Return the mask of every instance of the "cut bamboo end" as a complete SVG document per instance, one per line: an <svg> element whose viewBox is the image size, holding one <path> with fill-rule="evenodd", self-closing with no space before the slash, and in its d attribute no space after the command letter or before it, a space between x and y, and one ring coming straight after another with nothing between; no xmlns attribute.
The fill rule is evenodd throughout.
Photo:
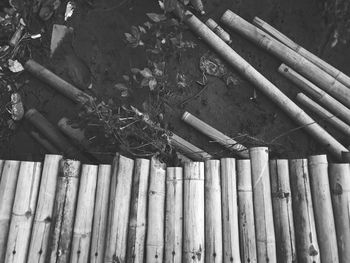
<svg viewBox="0 0 350 263"><path fill-rule="evenodd" d="M229 44L233 43L232 42L230 35L220 26L212 19L210 17L205 23L208 27L224 41Z"/></svg>
<svg viewBox="0 0 350 263"><path fill-rule="evenodd" d="M70 120L68 118L64 117L58 121L57 125L62 132L68 137L72 139L82 146L86 149L89 149L90 145L90 143L86 138L83 130L79 128L75 128L70 124Z"/></svg>
<svg viewBox="0 0 350 263"><path fill-rule="evenodd" d="M202 1L203 0L190 0L190 2L196 11L200 13L202 15L206 14L205 13L204 8Z"/></svg>

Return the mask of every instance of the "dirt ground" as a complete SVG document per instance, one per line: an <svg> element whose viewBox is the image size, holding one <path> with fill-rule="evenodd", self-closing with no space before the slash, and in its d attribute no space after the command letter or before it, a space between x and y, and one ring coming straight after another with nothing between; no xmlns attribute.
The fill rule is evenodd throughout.
<svg viewBox="0 0 350 263"><path fill-rule="evenodd" d="M252 100L254 87L228 66L228 73L235 81L228 86L223 79L209 76L207 85L200 95L186 103L182 102L199 92L204 87L195 83L202 80L203 75L199 67L200 58L210 50L201 40L196 38L189 30L184 30L184 40L192 41L198 46L178 52L169 51L163 58L166 66L168 94L163 108L164 114L164 121L172 131L217 157L232 156L201 134L181 121L181 116L184 111L188 111L219 130L247 145L266 145L271 147L271 157L286 158L305 157L312 154L325 152L303 129L292 130L298 127L287 116L264 96L258 92L256 100ZM71 83L71 73L74 69L74 61L67 59L67 54L73 53L86 67L85 71L92 76L93 90L86 90L106 99L112 99L117 103L126 102L141 107L151 94L148 89L133 90L127 99L121 97L120 92L116 90L115 84L121 82L122 76L129 73L131 68L143 68L148 66L149 60L143 47L131 48L126 44L124 33L129 32L132 25L140 25L149 20L145 13L161 13L158 2L153 0L137 1L128 1L120 6L115 0L101 0L93 7L86 5L79 6L67 24L75 29L71 46L66 46L51 59L48 59L51 25L63 17L59 17L40 25L46 29L42 42L34 46L33 58ZM283 0L212 0L204 2L207 14L203 17L203 21L210 17L218 21L223 12L228 8L251 22L255 15L269 23L307 49L315 53L344 72L350 74L348 58L350 54L348 46L340 44L333 48L330 46L328 26L323 18L319 1L315 0L306 1L302 0L289 1ZM62 117L76 118L78 107L44 83L25 73L22 77L30 81L23 90L25 104L27 108L35 107L54 124ZM232 48L292 99L299 90L276 72L281 62L238 35L229 31L233 41ZM0 157L7 159L42 159L46 151L27 134L25 124L21 124L9 141L0 146ZM109 162L117 149L103 141L94 141L103 162ZM179 88L175 80L178 74L183 74L188 82L187 87ZM345 145L349 145L349 140L330 128L320 123ZM254 139L247 140L247 135Z"/></svg>

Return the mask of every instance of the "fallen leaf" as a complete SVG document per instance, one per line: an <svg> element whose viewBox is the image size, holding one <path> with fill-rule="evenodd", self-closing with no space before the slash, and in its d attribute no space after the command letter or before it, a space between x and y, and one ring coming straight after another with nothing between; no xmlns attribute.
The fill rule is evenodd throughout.
<svg viewBox="0 0 350 263"><path fill-rule="evenodd" d="M9 69L10 71L15 73L23 71L24 69L21 63L16 60L9 59L8 61Z"/></svg>
<svg viewBox="0 0 350 263"><path fill-rule="evenodd" d="M157 80L155 78L151 78L149 81L148 85L151 91L153 91L157 86Z"/></svg>
<svg viewBox="0 0 350 263"><path fill-rule="evenodd" d="M156 23L166 20L166 16L163 14L149 13L145 14L149 17L149 19Z"/></svg>
<svg viewBox="0 0 350 263"><path fill-rule="evenodd" d="M148 68L144 68L141 72L140 70L140 74L145 78L149 78L153 77L152 71Z"/></svg>
<svg viewBox="0 0 350 263"><path fill-rule="evenodd" d="M134 74L136 74L140 73L141 70L137 68L131 68L131 72Z"/></svg>

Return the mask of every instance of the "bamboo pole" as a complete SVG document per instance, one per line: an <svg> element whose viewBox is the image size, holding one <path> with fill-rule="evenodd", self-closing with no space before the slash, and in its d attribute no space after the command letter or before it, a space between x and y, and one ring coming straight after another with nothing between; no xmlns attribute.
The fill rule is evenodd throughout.
<svg viewBox="0 0 350 263"><path fill-rule="evenodd" d="M350 167L348 163L343 163L339 164L329 164L329 173L330 185L332 200L335 223L336 229L338 248L339 256L339 263L346 263L350 262L350 196Z"/></svg>
<svg viewBox="0 0 350 263"><path fill-rule="evenodd" d="M188 124L204 134L225 147L230 150L234 152L240 157L245 158L249 158L249 154L247 148L236 141L217 130L204 122L190 113L189 112L185 112L182 116L182 120Z"/></svg>
<svg viewBox="0 0 350 263"><path fill-rule="evenodd" d="M338 81L342 83L346 86L350 88L350 77L323 60L317 56L313 54L304 48L297 44L286 36L270 25L258 17L254 17L253 24L254 24L287 46L307 59L333 77Z"/></svg>
<svg viewBox="0 0 350 263"><path fill-rule="evenodd" d="M281 64L278 70L282 75L291 81L304 91L310 95L315 101L327 108L334 114L350 125L350 109L345 106L337 100L322 90L314 84L295 71L291 68L284 64Z"/></svg>
<svg viewBox="0 0 350 263"><path fill-rule="evenodd" d="M41 145L49 154L58 154L60 151L50 142L45 138L43 137L37 132L33 130L29 132L29 133L35 141Z"/></svg>
<svg viewBox="0 0 350 263"><path fill-rule="evenodd" d="M314 64L296 52L256 27L243 19L236 14L229 10L227 10L221 18L221 21L231 29L236 31L259 46L277 57L313 82L321 88L332 95L347 106L350 107L350 89Z"/></svg>
<svg viewBox="0 0 350 263"><path fill-rule="evenodd" d="M254 217L253 194L252 185L251 168L251 164L250 160L237 160L237 182L239 217L240 250L242 261L243 262L257 263L256 243L255 228Z"/></svg>
<svg viewBox="0 0 350 263"><path fill-rule="evenodd" d="M166 205L165 228L165 259L165 263L182 263L182 255L183 213L183 169L180 167L167 167L166 192Z"/></svg>
<svg viewBox="0 0 350 263"><path fill-rule="evenodd" d="M343 152L342 153L342 162L346 163L350 163L350 152L349 151L345 151Z"/></svg>
<svg viewBox="0 0 350 263"><path fill-rule="evenodd" d="M0 262L4 262L5 257L8 234L12 209L16 191L16 188L20 163L19 161L8 160L5 161L0 182Z"/></svg>
<svg viewBox="0 0 350 263"><path fill-rule="evenodd" d="M227 32L212 19L210 17L205 23L213 32L219 36L222 40L228 44L231 44L232 42L231 38L228 32Z"/></svg>
<svg viewBox="0 0 350 263"><path fill-rule="evenodd" d="M74 224L72 243L70 262L73 263L84 262L88 262L89 258L91 236L92 230L96 187L97 181L98 165L83 165L80 180L79 192L78 197L77 203L76 214Z"/></svg>
<svg viewBox="0 0 350 263"><path fill-rule="evenodd" d="M97 184L96 193L96 199L94 209L94 216L92 232L91 244L90 263L103 263L104 257L106 238L107 232L108 206L109 195L110 191L111 175L111 165L100 164L98 168Z"/></svg>
<svg viewBox="0 0 350 263"><path fill-rule="evenodd" d="M51 263L68 262L70 254L73 231L74 215L75 217L77 195L78 191L79 176L80 170L80 162L78 161L67 159L61 160L57 182L53 214L52 218L51 231L49 241L46 263Z"/></svg>
<svg viewBox="0 0 350 263"><path fill-rule="evenodd" d="M289 161L290 167L290 181L292 197L293 217L294 217L296 246L298 262L303 263L320 263L320 253L317 238L311 193L309 179L308 164L307 159L294 159Z"/></svg>
<svg viewBox="0 0 350 263"><path fill-rule="evenodd" d="M42 81L48 84L55 89L60 93L77 103L86 104L94 100L91 96L84 92L78 89L74 86L64 80L32 59L30 59L24 64L24 68L33 75Z"/></svg>
<svg viewBox="0 0 350 263"><path fill-rule="evenodd" d="M130 207L131 194L132 180L134 161L126 157L119 155L118 168L116 179L116 183L114 194L115 195L110 197L114 200L114 206L112 210L112 214L110 226L108 231L112 234L107 235L107 239L105 256L105 262L125 262L126 257L127 237L128 223Z"/></svg>
<svg viewBox="0 0 350 263"><path fill-rule="evenodd" d="M18 177L15 197L12 210L11 221L8 234L6 253L4 262L26 263L27 256L30 240L30 236L35 212L41 173L41 162L21 162Z"/></svg>
<svg viewBox="0 0 350 263"><path fill-rule="evenodd" d="M75 141L84 148L87 149L91 148L90 147L90 141L87 140L84 133L84 130L77 128L72 127L72 126L69 119L65 117L64 117L60 119L57 124L58 128L68 137L74 140Z"/></svg>
<svg viewBox="0 0 350 263"><path fill-rule="evenodd" d="M186 163L184 167L184 213L183 236L183 263L201 263L205 262L205 233L204 190L204 163L200 162L193 162L189 163Z"/></svg>
<svg viewBox="0 0 350 263"><path fill-rule="evenodd" d="M166 173L166 165L155 158L152 158L151 162L150 171L150 178L148 194L148 209L147 228L146 251L146 263L159 263L163 262L164 238L164 227L165 207Z"/></svg>
<svg viewBox="0 0 350 263"><path fill-rule="evenodd" d="M252 181L254 202L254 213L256 225L256 234L257 256L259 262L276 262L276 251L275 236L273 214L270 183L270 177L268 159L268 147L255 147L250 149L250 150Z"/></svg>
<svg viewBox="0 0 350 263"><path fill-rule="evenodd" d="M339 159L342 151L346 148L338 142L320 126L309 116L303 111L274 85L256 70L246 61L241 57L229 46L207 27L197 18L187 10L184 20L185 23L201 38L223 58L240 73L248 79L268 97L290 116L297 124L303 126L306 131L310 133L311 136L317 140Z"/></svg>
<svg viewBox="0 0 350 263"><path fill-rule="evenodd" d="M321 262L333 263L339 262L338 255L336 233L331 199L328 175L328 164L326 155L315 155L309 157L309 161L310 181L312 198L315 216L316 227L320 250Z"/></svg>
<svg viewBox="0 0 350 263"><path fill-rule="evenodd" d="M127 250L126 263L144 263L144 252L146 233L147 207L148 182L150 166L150 161L146 159L136 159L135 161L132 190L131 199L130 217L129 221L128 232L128 237Z"/></svg>
<svg viewBox="0 0 350 263"><path fill-rule="evenodd" d="M60 155L45 155L45 157L41 179L36 212L33 225L27 263L45 263L45 260L48 247L47 248L50 231L54 202L58 174L59 166L62 156Z"/></svg>
<svg viewBox="0 0 350 263"><path fill-rule="evenodd" d="M205 163L205 262L210 263L223 263L223 246L222 239L223 241L222 225L221 200L220 172L220 160L206 160ZM237 208L237 202L236 205Z"/></svg>
<svg viewBox="0 0 350 263"><path fill-rule="evenodd" d="M297 258L295 244L295 237L292 206L290 185L289 178L289 173L288 160L279 160L270 160L271 183L271 187L273 210L274 222L276 237L277 262L292 263L296 262Z"/></svg>
<svg viewBox="0 0 350 263"><path fill-rule="evenodd" d="M327 122L335 128L344 134L348 136L350 136L350 126L345 123L337 117L321 106L302 93L298 93L296 97L296 100L301 104L316 114L323 120Z"/></svg>

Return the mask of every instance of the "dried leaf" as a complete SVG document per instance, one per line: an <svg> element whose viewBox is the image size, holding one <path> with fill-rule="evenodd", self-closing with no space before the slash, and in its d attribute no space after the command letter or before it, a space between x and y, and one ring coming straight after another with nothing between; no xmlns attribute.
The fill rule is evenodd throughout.
<svg viewBox="0 0 350 263"><path fill-rule="evenodd" d="M150 79L148 78L144 78L141 82L141 86L144 87L150 86L149 85L149 83Z"/></svg>
<svg viewBox="0 0 350 263"><path fill-rule="evenodd" d="M157 80L155 78L151 78L149 81L148 85L151 91L153 91L157 86Z"/></svg>
<svg viewBox="0 0 350 263"><path fill-rule="evenodd" d="M122 76L125 81L128 82L129 82L130 78L128 75L124 75Z"/></svg>
<svg viewBox="0 0 350 263"><path fill-rule="evenodd" d="M152 25L149 21L146 21L143 25L149 29L151 29Z"/></svg>
<svg viewBox="0 0 350 263"><path fill-rule="evenodd" d="M24 69L21 63L16 60L9 59L8 62L9 70L15 73L23 71Z"/></svg>
<svg viewBox="0 0 350 263"><path fill-rule="evenodd" d="M166 20L166 16L163 14L149 13L145 14L149 17L149 19L156 23Z"/></svg>
<svg viewBox="0 0 350 263"><path fill-rule="evenodd" d="M146 34L147 32L145 28L141 26L138 26L140 33Z"/></svg>
<svg viewBox="0 0 350 263"><path fill-rule="evenodd" d="M152 71L148 68L144 68L141 72L140 70L140 74L145 78L149 78L153 77Z"/></svg>
<svg viewBox="0 0 350 263"><path fill-rule="evenodd" d="M135 37L131 34L129 33L124 33L125 36L127 41L130 43L132 43L136 41Z"/></svg>
<svg viewBox="0 0 350 263"><path fill-rule="evenodd" d="M140 73L141 70L137 68L131 68L131 72L134 74L136 74Z"/></svg>
<svg viewBox="0 0 350 263"><path fill-rule="evenodd" d="M117 89L117 90L122 91L128 90L128 88L125 84L121 83L118 83L113 86Z"/></svg>

